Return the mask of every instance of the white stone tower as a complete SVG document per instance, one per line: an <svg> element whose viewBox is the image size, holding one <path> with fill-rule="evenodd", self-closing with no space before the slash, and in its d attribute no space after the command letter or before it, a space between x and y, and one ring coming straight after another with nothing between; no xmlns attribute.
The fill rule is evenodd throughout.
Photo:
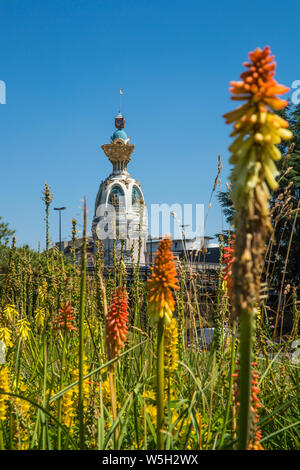
<svg viewBox="0 0 300 470"><path fill-rule="evenodd" d="M124 246L123 249L125 263L131 264L132 258L132 249L134 261L137 262L140 255L140 265L145 265L146 246L147 232L148 234L147 212L141 187L138 181L132 178L127 170L127 166L130 161L132 153L134 149L134 145L129 143L129 138L124 130L125 120L120 112L115 119L115 124L116 130L111 138L111 143L102 145L103 150L113 166L113 171L105 180L101 182L95 202L95 211L92 226L92 231L94 239L103 240L104 250L104 261L105 265L112 265L113 255L113 240L115 240L116 251L118 256L121 250L122 238Z"/></svg>

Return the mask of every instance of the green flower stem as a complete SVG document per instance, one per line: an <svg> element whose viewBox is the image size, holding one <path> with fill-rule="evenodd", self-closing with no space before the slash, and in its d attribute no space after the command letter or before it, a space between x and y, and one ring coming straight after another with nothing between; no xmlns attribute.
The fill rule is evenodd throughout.
<svg viewBox="0 0 300 470"><path fill-rule="evenodd" d="M47 407L47 399L46 395L47 385L47 369L48 365L47 348L47 340L45 336L44 335L43 346L43 359L44 363L43 390L43 408L46 409ZM40 411L41 435L42 433L42 450L46 450L49 449L47 435L47 420L46 416L44 412Z"/></svg>
<svg viewBox="0 0 300 470"><path fill-rule="evenodd" d="M76 219L73 218L72 221L72 263L75 268L76 264L76 238L77 228L76 230L77 223Z"/></svg>
<svg viewBox="0 0 300 470"><path fill-rule="evenodd" d="M241 312L240 329L240 361L239 384L239 400L240 404L239 417L238 442L238 450L247 450L249 445L250 423L250 405L251 383L252 374L251 373L252 350L253 332L253 323L255 316L254 310L251 314L245 310Z"/></svg>
<svg viewBox="0 0 300 470"><path fill-rule="evenodd" d="M117 410L116 399L116 395L115 388L116 390L115 383L115 367L116 363L109 365L109 382L110 388L111 402L112 408L113 420L116 421L117 419ZM118 426L116 426L114 433L114 445L115 449L117 447L118 433Z"/></svg>
<svg viewBox="0 0 300 470"><path fill-rule="evenodd" d="M0 423L1 426L0 431L0 450L5 450L4 441L3 435L2 424Z"/></svg>
<svg viewBox="0 0 300 470"><path fill-rule="evenodd" d="M43 194L43 199L45 203L45 207L46 219L45 217L46 225L46 258L47 268L49 271L49 248L50 244L49 233L49 210L51 202L52 202L53 196L50 191L50 187L45 182Z"/></svg>
<svg viewBox="0 0 300 470"><path fill-rule="evenodd" d="M64 389L63 388L64 369L65 365L66 348L67 338L67 331L66 327L64 328L63 339L62 356L61 361L60 382L60 390ZM59 397L58 408L58 420L61 424L62 414L62 403L63 397ZM57 445L58 450L61 450L61 428L62 427L58 426L57 434L58 438Z"/></svg>
<svg viewBox="0 0 300 470"><path fill-rule="evenodd" d="M220 448L222 448L224 441L226 430L227 425L229 418L230 411L232 403L233 378L234 368L235 368L236 348L236 342L234 338L234 330L233 332L232 342L231 349L231 353L230 368L228 376L229 387L228 390L228 395L226 407L223 427L221 436L220 441Z"/></svg>
<svg viewBox="0 0 300 470"><path fill-rule="evenodd" d="M157 395L156 399L157 403L157 450L164 450L164 445L163 433L162 431L164 419L164 328L163 319L160 318L158 325L157 350Z"/></svg>
<svg viewBox="0 0 300 470"><path fill-rule="evenodd" d="M86 198L84 201L84 219L83 238L81 268L81 279L80 300L79 323L79 394L78 407L79 417L80 445L80 449L84 449L84 407L83 384L83 372L84 350L84 317L85 301L86 279L86 243L87 245L86 238L87 212L86 209Z"/></svg>

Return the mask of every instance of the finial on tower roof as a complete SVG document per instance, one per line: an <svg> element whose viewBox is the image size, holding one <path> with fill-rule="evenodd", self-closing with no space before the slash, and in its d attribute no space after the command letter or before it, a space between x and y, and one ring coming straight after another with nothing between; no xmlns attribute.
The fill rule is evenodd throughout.
<svg viewBox="0 0 300 470"><path fill-rule="evenodd" d="M121 114L121 97L123 94L123 90L121 87L119 94L119 114Z"/></svg>
<svg viewBox="0 0 300 470"><path fill-rule="evenodd" d="M125 119L120 112L119 113L115 118L115 127L120 130L121 128L122 130L125 126Z"/></svg>

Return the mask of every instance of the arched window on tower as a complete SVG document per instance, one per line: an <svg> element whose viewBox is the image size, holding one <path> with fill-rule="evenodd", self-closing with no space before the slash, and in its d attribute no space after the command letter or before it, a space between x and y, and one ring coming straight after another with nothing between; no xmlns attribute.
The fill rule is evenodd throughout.
<svg viewBox="0 0 300 470"><path fill-rule="evenodd" d="M144 203L143 198L139 189L135 186L133 186L132 193L132 205L135 206L139 207L140 205Z"/></svg>
<svg viewBox="0 0 300 470"><path fill-rule="evenodd" d="M118 185L114 186L113 186L110 192L109 196L108 203L114 206L115 210L119 211L121 207L124 206L125 197L123 189Z"/></svg>

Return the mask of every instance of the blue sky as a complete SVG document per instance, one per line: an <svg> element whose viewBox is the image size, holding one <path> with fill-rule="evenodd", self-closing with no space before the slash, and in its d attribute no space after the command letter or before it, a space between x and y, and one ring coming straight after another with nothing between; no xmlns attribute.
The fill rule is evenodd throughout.
<svg viewBox="0 0 300 470"><path fill-rule="evenodd" d="M200 2L196 0L115 0L0 0L0 80L6 81L7 103L0 106L0 148L1 162L0 185L0 214L15 230L19 244L27 243L37 249L39 239L44 247L44 208L40 198L44 181L51 185L54 196L53 206L67 206L63 219L63 239L70 239L72 217L82 218L82 197L86 195L91 223L95 198L100 182L110 173L111 167L100 146L108 142L114 128L113 119L118 110L119 89L124 88L123 111L126 117L126 129L136 148L128 170L141 183L147 203L203 203L207 206L217 170L217 155L222 155L222 190L229 176L228 151L230 129L223 122L222 114L234 107L229 98L228 82L238 78L249 50L270 45L278 63L277 80L287 85L300 78L299 55L299 0L265 0ZM211 235L226 227L215 197L207 219L206 234ZM58 214L51 210L51 240L56 242L58 235Z"/></svg>

